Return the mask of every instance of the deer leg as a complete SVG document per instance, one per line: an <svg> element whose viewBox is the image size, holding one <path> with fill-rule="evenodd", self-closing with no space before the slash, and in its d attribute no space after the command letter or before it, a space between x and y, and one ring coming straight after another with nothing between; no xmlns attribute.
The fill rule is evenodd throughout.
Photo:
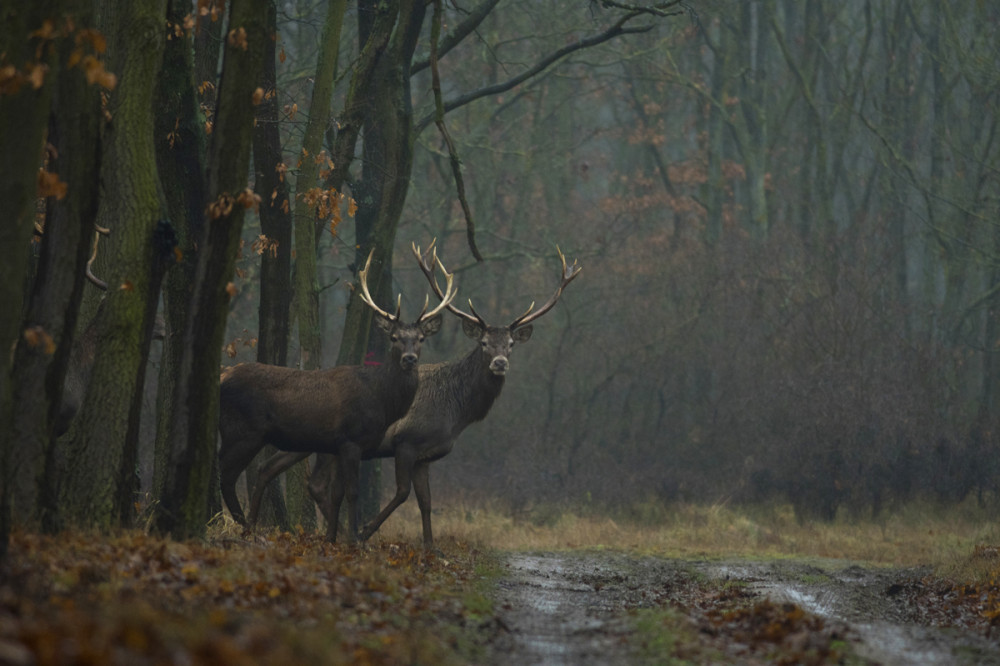
<svg viewBox="0 0 1000 666"><path fill-rule="evenodd" d="M363 528L360 537L362 541L369 539L392 513L408 498L411 486L411 480L415 457L412 451L397 448L394 464L396 481L396 493L389 503L380 512L374 519Z"/></svg>
<svg viewBox="0 0 1000 666"><path fill-rule="evenodd" d="M227 447L224 440L221 448L219 464L221 492L226 505L235 521L246 528L247 522L237 497L236 490L236 484L241 474L262 446L262 442L251 446L231 446Z"/></svg>
<svg viewBox="0 0 1000 666"><path fill-rule="evenodd" d="M291 466L308 457L310 453L286 452L280 451L270 457L263 463L258 471L257 483L253 490L249 508L249 524L252 526L256 524L263 493L268 483Z"/></svg>
<svg viewBox="0 0 1000 666"><path fill-rule="evenodd" d="M347 502L347 529L346 542L351 543L356 542L358 536L357 515L357 501L359 493L359 483L361 456L361 451L359 446L352 444L342 446L338 456L339 470L343 479L343 487Z"/></svg>
<svg viewBox="0 0 1000 666"><path fill-rule="evenodd" d="M335 456L328 454L317 454L316 464L309 476L307 488L310 495L319 507L328 525L337 520L338 516L332 512L331 492L333 484L337 482L336 477L337 466Z"/></svg>
<svg viewBox="0 0 1000 666"><path fill-rule="evenodd" d="M433 540L431 524L431 499L429 481L429 462L419 462L414 466L412 478L414 491L416 496L421 515L423 536L423 545L425 550L433 550Z"/></svg>
<svg viewBox="0 0 1000 666"><path fill-rule="evenodd" d="M330 512L327 518L327 540L335 544L339 523L340 508L345 494L345 485L343 475L343 464L340 458L336 456L330 456L330 464L333 469L332 478L328 491Z"/></svg>

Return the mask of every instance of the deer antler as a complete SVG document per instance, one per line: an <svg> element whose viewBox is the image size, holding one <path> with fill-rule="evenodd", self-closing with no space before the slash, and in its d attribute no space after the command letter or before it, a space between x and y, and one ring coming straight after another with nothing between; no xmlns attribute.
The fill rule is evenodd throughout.
<svg viewBox="0 0 1000 666"><path fill-rule="evenodd" d="M425 303L416 323L435 317L444 307L449 307L457 292L454 286L454 275L444 271L446 279L446 288L443 295L435 281L434 290L441 301L434 309L428 312L429 296L425 297ZM390 320L399 320L401 308L401 293L397 300L397 312L395 316L391 315L377 306L371 296L367 284L367 277L374 252L374 248L370 253L364 269L358 272L361 291L360 299L378 313Z"/></svg>
<svg viewBox="0 0 1000 666"><path fill-rule="evenodd" d="M396 315L392 315L379 307L374 301L370 294L367 282L368 273L374 253L374 247L368 257L364 268L358 274L361 292L360 299L377 313L391 321L397 321L399 317L401 305L401 294L397 301L397 311Z"/></svg>
<svg viewBox="0 0 1000 666"><path fill-rule="evenodd" d="M556 248L562 264L561 279L561 284L549 300L538 310L532 313L534 306L534 301L522 315L514 320L509 326L510 330L526 325L542 316L550 310L556 303L560 297L563 290L580 272L583 267L578 267L575 259L571 267L567 267L566 259L558 246Z"/></svg>
<svg viewBox="0 0 1000 666"><path fill-rule="evenodd" d="M442 299L444 298L436 279L434 264L438 266L449 281L454 275L449 274L440 260L437 256L435 247L436 237L428 247L426 252L422 253L420 247L411 242L412 250L423 273L437 296ZM486 328L487 324L472 307L471 298L468 303L475 314L469 314L458 308L449 301L445 307L456 316Z"/></svg>
<svg viewBox="0 0 1000 666"><path fill-rule="evenodd" d="M441 268L445 275L446 285L445 293L442 295L435 281L434 286L436 295L441 299L439 304L430 312L425 314L423 312L418 319L418 323L426 319L430 319L440 313L443 308L452 308L451 303L457 294L456 290L453 283L454 279L453 273L448 273L442 265ZM426 298L424 309L426 311L428 297Z"/></svg>

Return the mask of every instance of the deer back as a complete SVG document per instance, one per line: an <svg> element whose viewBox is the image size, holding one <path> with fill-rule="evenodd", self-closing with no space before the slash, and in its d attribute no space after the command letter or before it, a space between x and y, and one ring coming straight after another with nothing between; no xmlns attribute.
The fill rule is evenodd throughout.
<svg viewBox="0 0 1000 666"><path fill-rule="evenodd" d="M397 363L388 363L381 366L344 366L318 371L304 371L255 363L235 367L225 375L220 386L220 429L225 437L227 432L251 431L259 434L264 441L286 451L334 451L343 441L353 441L368 447L377 445L388 426L404 414L412 403L419 381L416 369L402 371Z"/></svg>

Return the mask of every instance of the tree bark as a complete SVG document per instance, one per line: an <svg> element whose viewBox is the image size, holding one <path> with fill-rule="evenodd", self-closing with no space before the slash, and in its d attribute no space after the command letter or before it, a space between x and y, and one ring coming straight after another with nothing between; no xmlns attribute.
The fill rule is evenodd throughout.
<svg viewBox="0 0 1000 666"><path fill-rule="evenodd" d="M184 346L172 400L174 419L168 441L169 459L157 523L159 529L178 538L196 537L205 533L216 452L218 407L218 371L231 291L230 285L243 222L244 207L252 203L246 189L254 108L262 98L255 91L269 35L266 29L267 0L233 0L225 49L223 70L209 151L207 181L209 198L206 225L200 238L194 287L184 333Z"/></svg>
<svg viewBox="0 0 1000 666"><path fill-rule="evenodd" d="M105 7L101 30L113 38L109 52L111 69L119 74L119 85L112 95L109 110L112 119L105 142L102 178L105 192L100 204L99 223L112 231L108 240L108 254L116 259L105 264L110 287L98 319L99 343L89 386L79 414L66 438L67 463L62 475L62 501L69 524L107 529L129 521L134 478L135 444L143 378L158 287L152 270L157 252L155 238L160 209L153 140L152 95L161 59L164 36L165 1L137 2L124 0Z"/></svg>
<svg viewBox="0 0 1000 666"><path fill-rule="evenodd" d="M296 258L294 280L294 316L298 323L301 369L315 369L320 366L321 350L316 254L317 218L315 206L307 203L307 194L318 186L320 169L327 167L318 161L324 135L330 122L331 101L338 62L346 0L333 0L329 5L322 35L309 110L309 116L303 140L299 172L296 179L295 232ZM350 159L339 162L334 161L334 170L347 171Z"/></svg>
<svg viewBox="0 0 1000 666"><path fill-rule="evenodd" d="M362 101L367 110L364 126L363 168L359 185L361 193L356 221L357 254L354 266L359 266L371 248L375 248L376 257L382 253L381 270L369 282L369 288L384 308L391 309L391 259L397 225L403 209L412 171L414 128L410 91L410 64L426 10L423 2L400 2L396 29L389 47L379 60L373 75L373 82ZM362 363L369 350L375 351L377 360L384 363L386 347L383 340L370 340L371 310L352 297L348 311L337 365L356 365ZM358 504L362 522L379 513L381 481L380 465L377 460L366 462L362 467L362 489Z"/></svg>
<svg viewBox="0 0 1000 666"><path fill-rule="evenodd" d="M87 82L81 69L62 67L81 46L71 35L60 38L49 142L54 148L47 167L68 187L64 196L49 198L42 246L24 327L46 337L44 341L22 338L17 348L14 373L15 397L13 433L15 506L19 523L30 527L54 527L57 508L54 450L54 425L59 420L64 385L84 281L85 267L94 233L98 200L100 101L98 87ZM91 26L87 3L76 2L71 8L77 32Z"/></svg>
<svg viewBox="0 0 1000 666"><path fill-rule="evenodd" d="M259 87L266 92L264 100L258 107L252 142L255 177L254 190L260 198L259 215L263 239L259 239L261 263L257 356L258 363L286 366L289 324L291 243L291 220L288 184L284 177L281 141L278 131L278 113L276 71L276 9L272 0L268 4L267 25L268 37ZM275 524L287 530L291 524L301 523L305 526L314 526L314 510L312 525L302 522L307 508L313 507L305 487L304 466L297 466L286 475L286 492L290 498L288 509L277 484L269 485L261 509L261 523ZM261 461L276 452L275 447L267 446L246 470L248 488L252 490L256 483L257 468ZM289 515L290 506L295 506L294 515Z"/></svg>
<svg viewBox="0 0 1000 666"><path fill-rule="evenodd" d="M174 33L173 39L167 41L156 93L156 155L167 214L177 235L178 247L177 264L167 275L162 291L165 328L157 397L157 438L155 448L153 495L158 498L161 494L168 465L167 438L173 418L170 402L184 346L183 338L188 306L192 294L197 255L194 242L204 227L206 137L195 84L191 37ZM168 29L182 25L191 5L184 0L168 0ZM202 23L198 29L207 31L210 27Z"/></svg>
<svg viewBox="0 0 1000 666"><path fill-rule="evenodd" d="M9 495L11 471L8 467L12 432L12 392L10 351L21 333L21 315L24 299L24 278L28 265L28 248L32 232L38 168L42 160L42 153L53 84L50 76L41 77L40 86L33 86L27 78L35 66L51 68L54 63L53 49L41 50L41 60L36 60L35 54L42 37L27 37L43 27L45 18L57 15L58 2L39 1L25 6L9 3L0 9L0 64L15 66L15 79L5 83L0 93L0 153L6 157L0 161L0 196L4 202L5 214L0 227L0 244L9 251L0 265L0 308L8 315L0 319L0 387L0 561L6 556L10 519Z"/></svg>

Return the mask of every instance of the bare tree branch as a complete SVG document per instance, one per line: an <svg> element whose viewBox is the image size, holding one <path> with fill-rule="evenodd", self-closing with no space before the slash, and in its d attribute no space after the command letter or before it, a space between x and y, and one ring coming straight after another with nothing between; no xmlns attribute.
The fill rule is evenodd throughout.
<svg viewBox="0 0 1000 666"><path fill-rule="evenodd" d="M569 44L544 57L525 71L505 81L471 91L443 103L444 114L481 98L505 92L543 71L559 60L574 52L595 46L625 34L635 34L649 32L655 25L632 27L626 25L629 21L648 12L633 11L624 15L605 31ZM435 121L436 111L420 119L415 125L415 136L419 134L426 126Z"/></svg>
<svg viewBox="0 0 1000 666"><path fill-rule="evenodd" d="M468 244L472 254L479 263L483 261L475 240L475 223L466 197L464 181L461 171L461 162L449 133L444 122L444 105L442 99L438 62L438 42L441 24L441 0L433 0L434 8L431 33L430 58L430 64L432 75L432 87L435 103L435 122L447 146L449 154L451 167L455 180L458 197L462 207L466 222Z"/></svg>
<svg viewBox="0 0 1000 666"><path fill-rule="evenodd" d="M682 11L673 9L676 7L684 7L683 0L670 0L665 2L655 3L649 6L638 5L640 4L618 2L611 0L601 0L601 7L606 8L618 9L641 14L649 14L661 17L677 15L683 13Z"/></svg>
<svg viewBox="0 0 1000 666"><path fill-rule="evenodd" d="M470 12L468 16L451 31L437 46L437 58L440 59L475 30L492 11L500 0L484 0ZM421 71L431 65L431 59L414 62L411 66L411 75Z"/></svg>

